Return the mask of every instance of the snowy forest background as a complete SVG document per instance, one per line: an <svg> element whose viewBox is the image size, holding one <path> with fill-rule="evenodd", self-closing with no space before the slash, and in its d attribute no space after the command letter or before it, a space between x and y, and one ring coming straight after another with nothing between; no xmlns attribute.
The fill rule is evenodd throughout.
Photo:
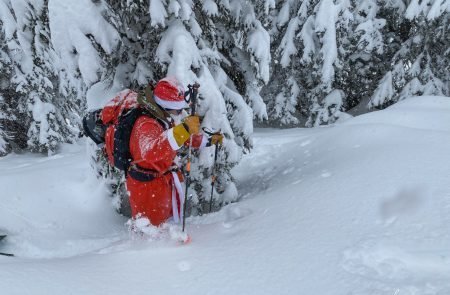
<svg viewBox="0 0 450 295"><path fill-rule="evenodd" d="M226 136L221 162L218 191L221 200L227 202L236 199L237 193L229 171L252 146L253 123L281 127L304 126L311 127L333 123L348 116L386 107L409 96L418 95L450 95L450 0L198 0L0 0L0 154L28 151L52 154L57 152L59 144L77 140L82 116L91 106L86 97L92 92L140 88L167 75L175 75L186 85L195 81L200 82L200 114L205 117L204 124L213 129L221 129ZM194 175L197 192L207 192L210 186L208 178L211 174L212 156L208 154L198 156L196 165L200 174Z"/></svg>

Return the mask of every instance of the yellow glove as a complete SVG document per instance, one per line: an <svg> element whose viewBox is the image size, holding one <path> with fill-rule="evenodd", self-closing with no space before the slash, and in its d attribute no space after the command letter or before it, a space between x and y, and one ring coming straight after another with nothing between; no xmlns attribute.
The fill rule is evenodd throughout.
<svg viewBox="0 0 450 295"><path fill-rule="evenodd" d="M181 146L189 139L190 135L198 133L200 128L200 124L199 117L197 116L189 116L184 119L181 124L178 125L173 128L173 135L178 145Z"/></svg>
<svg viewBox="0 0 450 295"><path fill-rule="evenodd" d="M183 119L182 123L186 130L187 131L188 131L190 135L199 133L200 127L200 120L198 116L194 115L190 116L189 116L184 119Z"/></svg>
<svg viewBox="0 0 450 295"><path fill-rule="evenodd" d="M211 145L215 145L217 144L222 145L224 136L221 134L213 134L211 137Z"/></svg>

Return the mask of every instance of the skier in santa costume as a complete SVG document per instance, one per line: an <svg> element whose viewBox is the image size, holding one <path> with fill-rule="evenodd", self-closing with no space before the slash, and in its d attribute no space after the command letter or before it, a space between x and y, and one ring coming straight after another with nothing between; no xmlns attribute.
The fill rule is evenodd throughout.
<svg viewBox="0 0 450 295"><path fill-rule="evenodd" d="M158 108L167 118L163 120L150 116L142 115L137 118L132 128L129 143L129 149L132 160L126 174L126 186L129 193L132 217L147 217L152 225L158 226L172 217L176 223L182 220L184 195L183 178L181 171L176 164L177 154L181 147L188 144L192 136L192 148L200 148L211 145L221 143L224 135L216 134L209 137L200 132L200 118L194 114L187 116L183 110L189 107L185 100L185 91L182 85L174 78L166 78L159 81L156 85L151 96L141 96L137 93L129 90L123 91L108 105L102 110L102 121L108 121L111 114L115 111L114 106L118 100L124 100L127 106L143 105L153 109ZM114 162L114 128L106 130L105 141L105 149L110 162Z"/></svg>

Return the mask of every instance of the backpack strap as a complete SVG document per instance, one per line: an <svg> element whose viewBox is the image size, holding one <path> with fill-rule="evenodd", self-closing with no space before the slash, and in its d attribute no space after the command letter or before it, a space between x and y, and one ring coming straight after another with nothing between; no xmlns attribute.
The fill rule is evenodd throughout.
<svg viewBox="0 0 450 295"><path fill-rule="evenodd" d="M146 182L151 181L160 175L158 173L156 170L146 169L134 163L132 163L129 167L127 171L127 174L134 179L142 182Z"/></svg>
<svg viewBox="0 0 450 295"><path fill-rule="evenodd" d="M172 126L173 122L169 119L170 115L156 103L153 97L153 86L149 84L143 91L139 92L137 99L138 103L142 106L146 113L152 117L160 122L164 122L168 126Z"/></svg>

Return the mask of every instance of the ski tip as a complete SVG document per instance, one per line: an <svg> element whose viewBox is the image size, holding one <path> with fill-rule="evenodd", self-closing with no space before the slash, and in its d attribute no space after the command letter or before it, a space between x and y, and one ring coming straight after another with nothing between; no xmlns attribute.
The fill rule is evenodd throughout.
<svg viewBox="0 0 450 295"><path fill-rule="evenodd" d="M0 252L0 256L15 257L15 255L10 253L4 253Z"/></svg>
<svg viewBox="0 0 450 295"><path fill-rule="evenodd" d="M190 244L192 240L190 235L187 234L179 240L179 244L181 245L185 245Z"/></svg>

